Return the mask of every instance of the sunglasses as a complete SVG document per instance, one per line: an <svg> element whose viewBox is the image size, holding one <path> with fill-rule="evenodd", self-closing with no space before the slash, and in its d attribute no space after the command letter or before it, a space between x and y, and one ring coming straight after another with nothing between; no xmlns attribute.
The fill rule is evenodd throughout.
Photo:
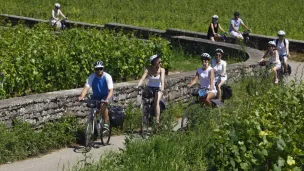
<svg viewBox="0 0 304 171"><path fill-rule="evenodd" d="M216 54L216 56L221 56L219 57L223 56L220 54Z"/></svg>
<svg viewBox="0 0 304 171"><path fill-rule="evenodd" d="M95 68L96 71L99 71L105 69L103 68Z"/></svg>

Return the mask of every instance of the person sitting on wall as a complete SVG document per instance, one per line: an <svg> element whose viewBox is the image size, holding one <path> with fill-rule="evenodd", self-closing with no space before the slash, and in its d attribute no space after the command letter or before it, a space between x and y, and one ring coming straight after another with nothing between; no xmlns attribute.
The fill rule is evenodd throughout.
<svg viewBox="0 0 304 171"><path fill-rule="evenodd" d="M212 20L209 26L207 35L208 39L213 40L211 41L216 41L214 40L218 41L220 37L220 35L218 33L218 29L219 29L223 32L225 32L220 25L218 21L218 17L219 18L217 15L213 15L212 18Z"/></svg>
<svg viewBox="0 0 304 171"><path fill-rule="evenodd" d="M234 14L234 18L232 18L230 22L229 31L231 36L236 39L236 44L238 44L241 42L239 41L244 39L242 34L239 30L240 26L241 25L247 29L248 31L250 30L243 22L241 18L239 18L240 14L239 12L235 12Z"/></svg>
<svg viewBox="0 0 304 171"><path fill-rule="evenodd" d="M53 27L57 28L61 28L62 24L61 23L60 17L61 15L64 19L68 19L67 18L62 12L60 9L60 5L59 3L55 3L55 6L53 10L52 11L52 15L50 19L50 25Z"/></svg>

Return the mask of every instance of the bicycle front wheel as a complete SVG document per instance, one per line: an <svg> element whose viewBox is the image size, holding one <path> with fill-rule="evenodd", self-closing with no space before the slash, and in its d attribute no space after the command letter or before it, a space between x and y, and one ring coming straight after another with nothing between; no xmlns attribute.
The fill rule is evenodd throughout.
<svg viewBox="0 0 304 171"><path fill-rule="evenodd" d="M86 151L90 151L93 145L94 139L93 141L94 137L94 121L92 117L93 116L89 116L87 120L85 131L85 145Z"/></svg>
<svg viewBox="0 0 304 171"><path fill-rule="evenodd" d="M105 145L109 145L110 140L112 131L112 126L109 120L108 125L108 126L106 129L104 126L104 121L102 124L100 129L100 133L101 137L99 138L101 138L101 142L105 147Z"/></svg>

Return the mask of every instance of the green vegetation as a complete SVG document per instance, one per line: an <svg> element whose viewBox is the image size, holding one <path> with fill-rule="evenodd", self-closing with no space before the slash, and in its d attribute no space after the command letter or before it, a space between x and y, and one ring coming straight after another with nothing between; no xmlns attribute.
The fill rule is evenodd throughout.
<svg viewBox="0 0 304 171"><path fill-rule="evenodd" d="M118 34L105 31L91 30L73 29L62 32L60 35L56 35L43 25L37 25L37 27L30 29L19 26L12 29L0 29L0 64L1 72L4 72L6 78L4 84L4 90L0 91L0 98L16 96L66 89L82 87L90 73L93 72L92 67L93 63L98 60L102 60L105 64L105 70L110 73L115 81L118 81L138 78L144 67L149 64L149 56L156 53L161 54L163 67L170 68L171 48L168 41L160 38L153 38L147 41L141 40L132 35Z"/></svg>
<svg viewBox="0 0 304 171"><path fill-rule="evenodd" d="M137 39L133 34L114 33L106 30L102 31L94 30L72 29L64 31L59 35L53 33L48 26L41 24L31 29L22 26L18 26L11 29L0 29L0 70L4 73L5 77L4 85L0 87L0 99L17 96L67 89L82 87L89 74L93 72L92 67L93 63L98 60L102 60L105 64L105 70L112 75L115 82L138 79L143 71L144 67L150 65L149 58L152 54L161 54L162 58L162 66L171 71L185 71L194 70L201 66L200 58L198 56L188 55L172 50L171 46L167 40L160 38L153 37L148 40ZM238 54L236 56L227 58L232 62L239 62L245 60ZM193 66L189 61L197 64ZM3 78L0 78L1 83Z"/></svg>
<svg viewBox="0 0 304 171"><path fill-rule="evenodd" d="M290 170L299 171L304 169L304 148L303 143L304 139L304 118L303 114L304 108L304 83L298 84L292 83L288 85L280 85L274 86L272 82L272 77L266 78L262 75L246 76L238 83L233 85L234 97L230 100L226 101L225 106L217 109L203 108L198 105L191 108L191 114L190 127L188 131L175 132L165 131L145 141L127 139L126 143L126 147L121 153L111 153L101 158L99 162L84 168L74 169L83 171L98 170L135 170L219 170Z"/></svg>
<svg viewBox="0 0 304 171"><path fill-rule="evenodd" d="M25 122L22 122L15 120L12 128L8 128L0 123L0 164L23 159L30 157L39 155L39 154L48 152L52 150L61 148L74 142L79 141L82 136L81 132L83 132L84 128L78 124L75 117L63 117L53 123L47 123L39 130L35 130L33 125Z"/></svg>
<svg viewBox="0 0 304 171"><path fill-rule="evenodd" d="M278 30L285 30L288 37L296 39L303 39L304 31L304 21L299 19L304 18L304 14L302 11L304 4L303 0L286 1L260 0L242 0L244 1L232 0L228 1L222 0L215 1L203 0L189 0L185 1L167 0L155 0L151 1L143 0L76 0L78 1L69 0L59 1L57 2L61 3L63 13L68 14L70 19L74 21L78 21L101 24L112 22L162 29L175 28L197 31L207 32L208 26L212 16L215 14L219 15L220 23L225 30L228 30L229 22L235 11L239 11L243 20L253 31L253 33L275 36ZM54 5L54 1L38 0L25 1L19 0L0 0L1 4L0 9L0 13L39 18L48 20L51 15L51 11Z"/></svg>

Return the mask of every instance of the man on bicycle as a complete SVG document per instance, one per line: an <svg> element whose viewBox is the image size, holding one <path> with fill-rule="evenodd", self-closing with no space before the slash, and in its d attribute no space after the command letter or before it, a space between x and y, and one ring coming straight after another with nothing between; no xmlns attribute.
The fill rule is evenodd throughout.
<svg viewBox="0 0 304 171"><path fill-rule="evenodd" d="M236 39L236 43L238 44L241 42L239 41L244 39L242 34L239 30L240 25L241 25L247 29L248 30L249 30L248 28L243 22L241 18L239 18L240 14L239 12L235 12L234 14L234 18L232 18L230 23L229 30L230 33L232 37L234 37Z"/></svg>
<svg viewBox="0 0 304 171"><path fill-rule="evenodd" d="M97 100L99 101L104 99L105 103L101 103L100 108L101 113L105 122L104 127L106 129L110 128L109 127L108 121L109 123L108 110L107 105L111 102L113 93L113 83L111 75L105 72L104 71L104 66L102 61L98 61L94 63L94 65L95 73L93 73L89 76L83 89L80 96L78 98L79 101L83 100L87 93L90 87L91 89L92 87L92 98L93 100Z"/></svg>
<svg viewBox="0 0 304 171"><path fill-rule="evenodd" d="M279 54L279 58L281 62L283 65L284 71L284 75L285 73L286 75L288 67L287 69L288 64L287 63L288 57L290 57L289 48L289 41L286 39L285 38L286 33L284 31L280 30L277 34L278 35L278 39L275 39L274 41L276 45L276 49L277 49Z"/></svg>

